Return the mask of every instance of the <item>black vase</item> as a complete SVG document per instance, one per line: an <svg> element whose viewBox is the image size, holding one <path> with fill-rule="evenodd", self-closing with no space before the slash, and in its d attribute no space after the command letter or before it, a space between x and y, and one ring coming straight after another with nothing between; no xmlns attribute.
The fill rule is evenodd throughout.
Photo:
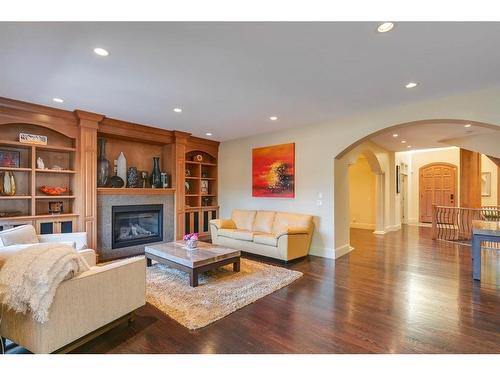
<svg viewBox="0 0 500 375"><path fill-rule="evenodd" d="M153 169L151 175L151 184L152 188L162 188L161 175L159 164L159 157L153 157Z"/></svg>
<svg viewBox="0 0 500 375"><path fill-rule="evenodd" d="M127 187L132 188L136 188L138 187L139 179L138 172L136 167L129 167L127 175Z"/></svg>
<svg viewBox="0 0 500 375"><path fill-rule="evenodd" d="M97 163L97 187L103 187L107 186L109 182L110 172L110 165L109 161L105 158L105 150L106 140L103 138L99 138L99 153Z"/></svg>

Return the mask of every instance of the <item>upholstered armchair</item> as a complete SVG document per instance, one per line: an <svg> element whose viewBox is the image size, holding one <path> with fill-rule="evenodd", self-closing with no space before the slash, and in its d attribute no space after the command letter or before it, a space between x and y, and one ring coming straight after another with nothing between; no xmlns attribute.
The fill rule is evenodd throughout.
<svg viewBox="0 0 500 375"><path fill-rule="evenodd" d="M89 270L61 283L58 288L49 312L49 321L43 324L34 320L30 313L23 315L3 308L3 314L0 326L0 335L35 353L67 352L131 317L132 312L145 304L145 270L146 265L144 257L132 258L96 265L96 255L94 251L86 248L87 238L86 233L70 233L66 234L36 235L38 242L61 242L72 244L84 258L90 266ZM7 239L0 233L0 268L14 252L26 247L26 244L12 244L12 233L8 233ZM30 235L26 229L20 228Z"/></svg>

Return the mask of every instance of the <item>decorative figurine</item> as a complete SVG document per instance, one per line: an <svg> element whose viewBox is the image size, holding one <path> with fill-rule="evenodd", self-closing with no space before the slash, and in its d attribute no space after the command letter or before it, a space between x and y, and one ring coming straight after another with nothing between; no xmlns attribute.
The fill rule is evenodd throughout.
<svg viewBox="0 0 500 375"><path fill-rule="evenodd" d="M45 165L43 159L40 157L38 157L37 160L37 168L40 169L45 169Z"/></svg>
<svg viewBox="0 0 500 375"><path fill-rule="evenodd" d="M128 180L127 179L127 162L123 152L121 152L117 160L117 176L121 178L124 181Z"/></svg>
<svg viewBox="0 0 500 375"><path fill-rule="evenodd" d="M149 175L147 171L141 171L142 188L147 188L148 186L148 177Z"/></svg>

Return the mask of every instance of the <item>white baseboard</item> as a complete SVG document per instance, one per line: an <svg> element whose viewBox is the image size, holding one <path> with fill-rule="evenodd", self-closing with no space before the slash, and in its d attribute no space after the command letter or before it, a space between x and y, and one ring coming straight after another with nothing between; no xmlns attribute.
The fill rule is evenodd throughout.
<svg viewBox="0 0 500 375"><path fill-rule="evenodd" d="M386 232L397 231L401 229L401 224L397 224L395 225L389 226L385 228L385 230Z"/></svg>
<svg viewBox="0 0 500 375"><path fill-rule="evenodd" d="M382 230L378 231L374 231L373 234L380 235L385 235L386 233L386 231L385 230Z"/></svg>
<svg viewBox="0 0 500 375"><path fill-rule="evenodd" d="M309 255L317 256L326 258L331 259L335 259L335 255L333 249L317 248L311 247L309 251Z"/></svg>
<svg viewBox="0 0 500 375"><path fill-rule="evenodd" d="M339 259L338 258L347 254L354 249L350 244L345 244L345 245L338 247L335 250L335 259Z"/></svg>
<svg viewBox="0 0 500 375"><path fill-rule="evenodd" d="M375 224L365 223L352 222L351 224L350 222L350 228L361 229L375 230Z"/></svg>
<svg viewBox="0 0 500 375"><path fill-rule="evenodd" d="M317 256L326 258L331 259L336 259L348 253L354 249L353 247L352 247L348 244L338 247L334 250L333 249L315 248L311 247L309 253L309 255Z"/></svg>

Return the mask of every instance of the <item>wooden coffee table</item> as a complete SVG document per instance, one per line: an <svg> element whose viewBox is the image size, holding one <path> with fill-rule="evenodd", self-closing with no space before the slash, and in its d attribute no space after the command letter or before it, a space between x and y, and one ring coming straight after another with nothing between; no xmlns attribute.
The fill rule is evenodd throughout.
<svg viewBox="0 0 500 375"><path fill-rule="evenodd" d="M162 244L149 245L145 247L145 254L148 267L152 265L152 260L189 273L190 286L194 287L198 286L198 274L216 268L233 263L233 272L240 272L240 251L206 243L200 241L197 248L193 250L188 250L185 246L183 241L175 241L177 242L161 243Z"/></svg>

